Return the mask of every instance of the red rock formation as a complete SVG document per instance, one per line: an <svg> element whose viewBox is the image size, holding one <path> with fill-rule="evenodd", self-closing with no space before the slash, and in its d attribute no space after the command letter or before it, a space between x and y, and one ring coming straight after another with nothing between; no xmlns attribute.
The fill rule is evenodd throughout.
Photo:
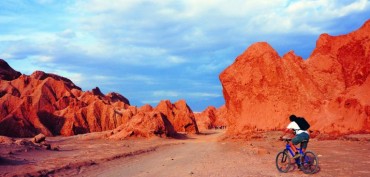
<svg viewBox="0 0 370 177"><path fill-rule="evenodd" d="M213 106L209 106L202 112L193 114L195 115L195 116L198 127L200 130L201 131L208 130L206 129L218 128L223 126L227 126L226 118L225 114L226 108L227 107L223 106L218 109L217 109Z"/></svg>
<svg viewBox="0 0 370 177"><path fill-rule="evenodd" d="M7 81L12 80L18 78L21 74L21 73L16 71L8 65L9 64L2 59L0 59L0 80L9 80Z"/></svg>
<svg viewBox="0 0 370 177"><path fill-rule="evenodd" d="M166 100L163 108L160 103L155 111L149 104L139 108L129 105L129 100L120 94L112 92L104 95L97 86L91 91L83 91L68 79L54 74L45 73L41 71L37 71L29 76L23 75L19 76L19 72L14 71L5 61L0 60L2 78L5 78L9 80L0 79L0 103L2 106L0 109L0 135L16 137L31 137L39 133L43 133L47 136L59 135L63 135L67 136L91 132L97 132L115 129L116 134L112 135L112 139L122 139L133 136L149 137L154 135L163 136L174 136L176 133L175 128L179 131L192 132L196 133L198 132L193 113L184 100L173 104Z"/></svg>
<svg viewBox="0 0 370 177"><path fill-rule="evenodd" d="M105 96L108 101L109 99L109 101L114 103L115 102L122 102L128 105L130 105L129 100L120 94L119 93L111 92L109 93Z"/></svg>
<svg viewBox="0 0 370 177"><path fill-rule="evenodd" d="M195 118L194 114L190 108L186 103L184 100L180 100L173 104L168 100L162 100L157 106L154 110L159 112L166 116L173 126L176 132L178 132L199 133L199 132Z"/></svg>
<svg viewBox="0 0 370 177"><path fill-rule="evenodd" d="M161 137L164 136L171 137L175 136L176 132L172 125L166 117L166 116L159 112L154 111L150 112L139 111L137 115L136 113L126 124L123 124L115 129L114 128L113 134L108 139L114 139L119 140L128 138L133 136L138 137L143 137L147 138L156 135Z"/></svg>
<svg viewBox="0 0 370 177"><path fill-rule="evenodd" d="M4 135L13 136L33 136L38 133L42 133L46 135L52 135L52 133L46 126L51 124L49 119L52 115L47 113L51 113L56 110L63 109L63 106L68 104L53 104L60 100L62 100L66 97L74 97L71 93L71 89L80 89L71 82L62 78L44 77L38 77L43 75L42 72L36 72L30 76L22 75L16 79L9 81L1 80L1 92L5 94L0 99L3 106L0 110L0 133ZM58 119L52 119L52 121L56 120L61 121ZM58 122L52 122L53 125Z"/></svg>
<svg viewBox="0 0 370 177"><path fill-rule="evenodd" d="M214 126L220 127L221 126L227 127L228 125L227 118L226 120L227 110L225 105L220 106L222 107L217 108L215 113L216 117L216 119L214 123Z"/></svg>
<svg viewBox="0 0 370 177"><path fill-rule="evenodd" d="M343 134L355 132L370 132L369 125L370 120L368 112L370 88L368 82L368 76L370 72L370 20L357 31L342 36L331 36L324 34L319 37L316 48L308 59L304 60L292 52L287 53L281 58L269 44L262 42L251 45L243 54L236 58L235 62L223 71L220 75L222 86L228 112L227 116L229 124L228 135L235 136L246 134L259 129L265 130L280 129L284 128L288 122L288 115L293 114L306 117L311 124L311 129L325 133L338 134Z"/></svg>
<svg viewBox="0 0 370 177"><path fill-rule="evenodd" d="M147 104L145 105L143 105L143 106L139 108L139 111L145 112L149 112L153 111L153 107L151 105Z"/></svg>
<svg viewBox="0 0 370 177"><path fill-rule="evenodd" d="M195 113L194 112L195 117L198 127L199 131L203 131L205 130L214 128L214 125L213 125L216 118L215 113L214 114L215 107L211 106L208 106L203 112Z"/></svg>

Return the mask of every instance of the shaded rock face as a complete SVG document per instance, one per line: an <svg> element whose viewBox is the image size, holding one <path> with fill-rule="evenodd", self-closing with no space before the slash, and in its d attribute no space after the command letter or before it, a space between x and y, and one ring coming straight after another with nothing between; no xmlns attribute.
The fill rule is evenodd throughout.
<svg viewBox="0 0 370 177"><path fill-rule="evenodd" d="M7 81L12 80L18 78L21 74L21 73L16 71L8 65L8 63L2 59L0 59L0 80L9 80Z"/></svg>
<svg viewBox="0 0 370 177"><path fill-rule="evenodd" d="M170 107L165 107L165 111L161 109L155 110L149 105L138 108L129 104L129 100L120 94L112 92L104 95L97 86L91 91L84 92L69 79L53 74L45 73L41 71L36 71L29 76L25 75L18 75L19 72L14 71L6 62L2 60L0 71L6 71L6 78L10 80L0 80L0 135L4 135L14 137L32 137L40 133L49 136L62 135L67 136L92 132L98 132L117 129L116 132L122 132L112 139L122 139L133 136L148 137L156 135L159 136L175 136L176 130L196 133L197 129L193 113L184 101L180 101L174 104L166 102Z"/></svg>
<svg viewBox="0 0 370 177"><path fill-rule="evenodd" d="M227 126L226 115L225 116L226 111L226 107L224 105L217 109L213 106L208 106L203 112L197 113L194 114L199 130L202 131L209 129L223 127Z"/></svg>
<svg viewBox="0 0 370 177"><path fill-rule="evenodd" d="M285 128L289 121L288 117L292 114L305 117L311 123L311 130L336 135L358 132L370 132L370 120L368 111L370 103L370 87L369 83L370 63L370 20L358 30L348 34L339 36L330 36L326 34L321 35L311 56L306 60L290 52L281 57L269 44L262 42L253 44L242 54L236 58L235 62L223 71L220 75L227 112L227 117L229 125L228 134L232 136L244 135L256 130L271 130Z"/></svg>
<svg viewBox="0 0 370 177"><path fill-rule="evenodd" d="M159 112L163 114L172 124L176 132L178 132L199 133L198 127L195 118L193 111L190 108L186 103L185 100L180 100L173 104L168 100L162 100L157 106L154 110Z"/></svg>
<svg viewBox="0 0 370 177"><path fill-rule="evenodd" d="M107 94L106 98L111 102L122 102L128 105L130 105L130 104L129 100L125 97L118 93L112 92L111 92Z"/></svg>

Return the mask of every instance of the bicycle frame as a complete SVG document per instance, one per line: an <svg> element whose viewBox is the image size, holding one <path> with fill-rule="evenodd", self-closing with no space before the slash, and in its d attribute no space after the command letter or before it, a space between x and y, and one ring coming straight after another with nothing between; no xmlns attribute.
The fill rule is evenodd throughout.
<svg viewBox="0 0 370 177"><path fill-rule="evenodd" d="M318 160L316 155L311 151L304 151L301 146L300 148L296 148L298 153L300 153L300 158L298 158L294 159L295 152L292 150L292 146L296 147L295 145L291 145L290 141L292 140L290 139L283 139L286 143L285 149L277 154L276 159L276 166L279 171L284 173L288 172L290 168L296 164L304 173L308 174L312 174L316 172L317 172L318 164Z"/></svg>
<svg viewBox="0 0 370 177"><path fill-rule="evenodd" d="M288 140L284 140L286 141L286 146L285 150L288 150L291 155L294 156L295 155L290 145ZM304 153L302 149L303 148L297 148L296 146L297 151L302 155L304 155Z"/></svg>
<svg viewBox="0 0 370 177"><path fill-rule="evenodd" d="M291 154L292 158L295 154L292 149L290 144L289 143L290 140L285 140L286 142L286 147L284 151L287 151ZM304 152L303 152L302 148L298 148L295 146L297 150L297 152L301 154L301 158L302 157L304 156ZM300 159L298 158L296 159L295 160L297 165L301 165L302 163Z"/></svg>

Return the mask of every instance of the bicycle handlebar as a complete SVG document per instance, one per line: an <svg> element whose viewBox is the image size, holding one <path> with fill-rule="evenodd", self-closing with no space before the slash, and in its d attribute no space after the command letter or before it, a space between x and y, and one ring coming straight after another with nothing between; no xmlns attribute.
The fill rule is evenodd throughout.
<svg viewBox="0 0 370 177"><path fill-rule="evenodd" d="M288 142L292 140L292 138L290 138L282 137L281 140L284 141Z"/></svg>
<svg viewBox="0 0 370 177"><path fill-rule="evenodd" d="M280 140L284 141L288 141L292 140L292 137L288 136L282 136L281 135Z"/></svg>

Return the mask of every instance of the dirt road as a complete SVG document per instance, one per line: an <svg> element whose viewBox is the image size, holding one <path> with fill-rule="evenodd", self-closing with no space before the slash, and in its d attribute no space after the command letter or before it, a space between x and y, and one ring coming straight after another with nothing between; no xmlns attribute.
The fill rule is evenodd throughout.
<svg viewBox="0 0 370 177"><path fill-rule="evenodd" d="M76 170L71 170L66 173L55 174L69 176L73 175L80 176L131 176L144 177L148 176L169 177L199 177L208 176L223 177L266 176L309 176L296 169L284 174L277 172L275 165L275 156L279 150L283 148L284 144L276 139L278 133L271 133L265 136L265 140L244 141L218 141L219 137L223 134L223 131L211 131L206 135L192 136L188 139L174 141L182 142L176 145L160 148L152 152L126 158L119 159ZM309 149L316 152L319 157L320 165L320 171L314 176L370 176L370 154L368 151L370 147L369 141L319 141L311 140Z"/></svg>
<svg viewBox="0 0 370 177"><path fill-rule="evenodd" d="M69 137L56 137L48 138L53 147L59 147L59 151L41 150L22 145L15 146L14 144L6 145L0 143L0 176L93 176L172 177L214 177L282 176L286 177L295 176L307 176L297 169L293 169L287 173L279 173L275 166L275 155L284 148L284 143L278 140L280 132L266 132L258 139L247 141L235 140L220 141L220 137L224 134L224 130L211 130L202 135L190 135L181 139L171 139L159 138L116 141L93 138L94 134ZM319 157L320 171L313 176L338 177L345 177L352 176L361 177L370 176L370 135L366 135L359 140L356 136L342 140L332 140L318 141L314 139L310 141L308 149L314 151Z"/></svg>

